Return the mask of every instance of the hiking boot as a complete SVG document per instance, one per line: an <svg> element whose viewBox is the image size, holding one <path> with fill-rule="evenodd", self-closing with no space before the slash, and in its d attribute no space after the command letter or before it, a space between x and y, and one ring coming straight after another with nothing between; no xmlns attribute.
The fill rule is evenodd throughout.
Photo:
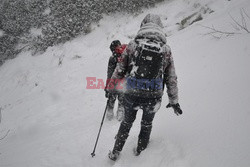
<svg viewBox="0 0 250 167"><path fill-rule="evenodd" d="M149 139L139 139L138 141L138 145L136 149L137 153L139 153L139 154L144 150L147 148L149 141Z"/></svg>
<svg viewBox="0 0 250 167"><path fill-rule="evenodd" d="M120 152L118 151L110 151L108 155L108 156L111 160L116 161L118 159Z"/></svg>
<svg viewBox="0 0 250 167"><path fill-rule="evenodd" d="M140 152L138 152L136 146L134 149L133 147L133 152L135 156L139 156L140 154Z"/></svg>

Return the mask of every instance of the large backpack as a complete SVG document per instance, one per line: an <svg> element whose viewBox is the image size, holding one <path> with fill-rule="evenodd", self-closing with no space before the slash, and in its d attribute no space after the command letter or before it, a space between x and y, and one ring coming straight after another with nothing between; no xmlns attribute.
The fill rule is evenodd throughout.
<svg viewBox="0 0 250 167"><path fill-rule="evenodd" d="M163 66L164 62L163 45L165 45L161 42L149 39L141 39L136 41L137 45L136 51L132 56L132 58L129 67L129 75L127 78L127 90L129 90L135 93L144 92L156 92L164 89L162 76L163 74Z"/></svg>
<svg viewBox="0 0 250 167"><path fill-rule="evenodd" d="M135 77L137 79L149 79L147 80L163 78L162 77L163 69L164 56L163 58L163 51L162 46L163 48L163 43L158 41L147 39L137 40L138 46L132 60L133 62L133 66L131 70L131 76Z"/></svg>

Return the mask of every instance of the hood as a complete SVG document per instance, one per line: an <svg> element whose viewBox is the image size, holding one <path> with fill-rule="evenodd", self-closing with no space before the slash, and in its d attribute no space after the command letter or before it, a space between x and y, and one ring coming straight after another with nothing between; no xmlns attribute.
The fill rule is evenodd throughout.
<svg viewBox="0 0 250 167"><path fill-rule="evenodd" d="M163 25L159 16L154 14L148 14L143 20L141 24L140 29L137 34L136 38L151 38L155 39L164 43L166 43L166 39L165 34L163 31Z"/></svg>
<svg viewBox="0 0 250 167"><path fill-rule="evenodd" d="M143 20L140 27L142 27L149 23L152 24L156 24L154 25L161 27L159 28L163 28L163 25L159 16L154 14L148 14Z"/></svg>

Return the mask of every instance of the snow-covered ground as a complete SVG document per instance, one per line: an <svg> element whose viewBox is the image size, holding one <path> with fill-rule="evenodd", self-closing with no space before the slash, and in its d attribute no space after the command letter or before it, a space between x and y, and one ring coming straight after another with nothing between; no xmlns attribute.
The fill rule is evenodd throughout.
<svg viewBox="0 0 250 167"><path fill-rule="evenodd" d="M7 61L0 69L0 103L1 111L0 138L10 130L6 138L0 141L0 167L6 167L83 167L115 166L120 167L231 167L248 167L250 160L250 111L249 107L250 97L249 87L250 83L250 44L250 34L237 30L231 25L233 22L229 15L241 22L240 9L244 9L250 15L250 2L246 0L219 1L215 0L170 0L160 4L155 8L150 9L135 17L127 15L106 16L99 25L94 27L93 32L86 36L79 37L65 44L51 48L42 55L32 56L26 52L21 54L15 59ZM110 54L109 45L112 40L119 39L124 43L128 43L131 37L135 36L141 21L147 13L155 13L161 15L168 36L168 42L172 49L178 76L180 103L184 112L182 116L177 117L171 109L165 109L168 99L166 93L163 98L162 106L155 117L153 130L149 147L138 157L133 156L132 149L136 146L140 125L141 111L135 123L120 158L116 163L112 163L107 157L107 153L113 146L115 136L119 127L119 121L105 121L94 158L90 157L103 114L106 101L103 90L86 90L86 77L96 77L100 79L106 79L106 72L108 60ZM214 12L210 14L205 14L204 19L178 32L177 22L195 12L199 12L202 6L210 7ZM203 35L211 31L201 26L215 27L220 30L241 32L239 34L218 39L208 35Z"/></svg>

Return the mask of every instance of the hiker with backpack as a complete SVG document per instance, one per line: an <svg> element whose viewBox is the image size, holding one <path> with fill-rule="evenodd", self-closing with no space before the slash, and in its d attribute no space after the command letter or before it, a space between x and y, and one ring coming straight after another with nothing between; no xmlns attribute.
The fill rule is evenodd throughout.
<svg viewBox="0 0 250 167"><path fill-rule="evenodd" d="M172 107L177 115L182 114L182 111L178 102L178 98L177 77L175 71L174 63L170 48L166 43L166 38L163 30L163 26L159 16L158 15L148 14L143 20L136 36L128 45L122 55L123 61L118 64L111 78L114 79L126 78L126 87L124 93L124 101L125 115L123 120L120 125L116 138L113 150L107 155L110 159L115 161L119 156L119 155L122 150L128 136L129 136L129 132L136 117L138 109L142 109L143 111L141 123L141 129L138 138L137 146L134 150L134 154L138 156L147 146L149 141L152 128L152 124L155 114L159 109L161 104L164 86L166 84L169 103L166 108ZM110 85L115 85L111 79ZM110 93L114 90L108 89Z"/></svg>
<svg viewBox="0 0 250 167"><path fill-rule="evenodd" d="M114 111L113 113L116 97L118 100L118 106L117 113L116 117L118 121L120 121L122 120L124 115L123 96L123 92L121 91L112 92L108 92L106 88L105 91L105 97L108 98L107 110L106 117L108 120L112 120L114 116ZM110 49L112 53L112 54L109 59L107 74L107 83L112 76L112 75L118 63L122 61L121 55L124 50L125 50L126 46L124 43L123 46L119 40L114 40L110 45Z"/></svg>

